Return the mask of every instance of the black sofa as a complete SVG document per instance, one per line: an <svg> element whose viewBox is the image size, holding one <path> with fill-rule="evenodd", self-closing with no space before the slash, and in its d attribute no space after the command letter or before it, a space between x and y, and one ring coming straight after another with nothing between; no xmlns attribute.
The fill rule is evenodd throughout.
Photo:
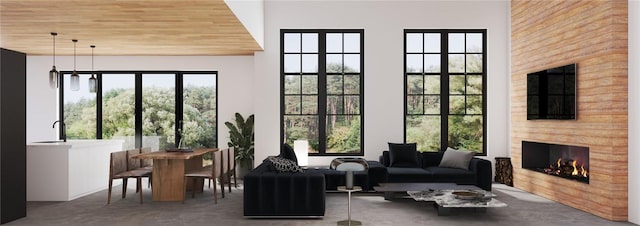
<svg viewBox="0 0 640 226"><path fill-rule="evenodd" d="M453 183L465 185L474 185L491 192L492 180L492 165L490 161L474 157L469 161L469 170L454 168L439 167L444 152L418 152L417 155L419 167L408 167L404 166L390 167L390 160L389 151L384 151L380 158L380 162L387 167L387 182L392 183L414 182L419 183Z"/></svg>
<svg viewBox="0 0 640 226"><path fill-rule="evenodd" d="M244 176L244 216L251 218L276 217L323 217L325 213L325 179L322 173L307 172L301 173L281 172L277 172L269 160L264 162Z"/></svg>

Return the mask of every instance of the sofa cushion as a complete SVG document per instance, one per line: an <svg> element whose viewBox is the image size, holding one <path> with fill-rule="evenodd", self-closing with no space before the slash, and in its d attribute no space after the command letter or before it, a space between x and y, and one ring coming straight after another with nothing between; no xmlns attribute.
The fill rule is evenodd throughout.
<svg viewBox="0 0 640 226"><path fill-rule="evenodd" d="M436 180L436 181L444 183L470 184L475 184L476 180L476 173L472 171L457 168L435 167L428 167L424 169L431 173Z"/></svg>
<svg viewBox="0 0 640 226"><path fill-rule="evenodd" d="M297 158L294 150L289 144L285 143L280 153L280 157L294 161L296 164L297 166Z"/></svg>
<svg viewBox="0 0 640 226"><path fill-rule="evenodd" d="M418 161L417 155L418 155L416 148L416 143L401 144L395 143L389 143L390 162L389 167L420 167Z"/></svg>
<svg viewBox="0 0 640 226"><path fill-rule="evenodd" d="M468 170L470 160L472 159L475 154L474 152L466 151L461 151L450 148L447 148L447 149L444 153L441 161L439 165L440 167L457 168L461 169Z"/></svg>
<svg viewBox="0 0 640 226"><path fill-rule="evenodd" d="M276 172L282 173L283 172L299 172L301 173L305 171L293 161L285 158L269 156L268 158L271 163L276 170Z"/></svg>
<svg viewBox="0 0 640 226"><path fill-rule="evenodd" d="M260 173L272 172L276 172L276 170L272 163L267 159L269 158L265 158L262 163L250 171Z"/></svg>
<svg viewBox="0 0 640 226"><path fill-rule="evenodd" d="M394 167L387 167L388 178L387 182L391 183L398 182L424 182L428 180L432 180L434 175L430 172L422 168L416 168Z"/></svg>

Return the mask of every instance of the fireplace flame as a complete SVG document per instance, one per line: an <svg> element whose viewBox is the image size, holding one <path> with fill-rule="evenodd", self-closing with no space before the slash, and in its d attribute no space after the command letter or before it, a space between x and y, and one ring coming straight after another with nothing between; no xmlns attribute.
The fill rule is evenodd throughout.
<svg viewBox="0 0 640 226"><path fill-rule="evenodd" d="M589 174L585 168L584 164L575 160L566 160L559 158L556 162L549 165L549 168L543 169L545 173L563 176L578 177L582 177L587 178Z"/></svg>

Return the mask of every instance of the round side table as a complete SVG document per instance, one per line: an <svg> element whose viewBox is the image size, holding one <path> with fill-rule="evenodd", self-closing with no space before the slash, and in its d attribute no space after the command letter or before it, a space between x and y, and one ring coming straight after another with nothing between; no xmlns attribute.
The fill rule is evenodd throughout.
<svg viewBox="0 0 640 226"><path fill-rule="evenodd" d="M354 192L362 191L362 188L359 186L355 186L351 189L348 189L344 186L338 186L337 189L338 191L347 192L348 192L348 219L346 220L338 221L337 224L339 226L358 226L362 225L362 222L354 220L351 219L351 193Z"/></svg>

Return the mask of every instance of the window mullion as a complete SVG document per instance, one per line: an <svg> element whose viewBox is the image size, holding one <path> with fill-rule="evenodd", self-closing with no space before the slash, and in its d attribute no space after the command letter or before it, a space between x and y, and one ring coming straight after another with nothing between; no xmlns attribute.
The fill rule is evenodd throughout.
<svg viewBox="0 0 640 226"><path fill-rule="evenodd" d="M96 139L102 139L102 127L103 123L102 112L102 103L103 105L102 98L102 73L96 73L96 87L97 85L96 94Z"/></svg>
<svg viewBox="0 0 640 226"><path fill-rule="evenodd" d="M327 104L327 92L326 88L327 86L326 57L326 32L322 31L323 32L318 32L318 74L318 138L319 146L318 150L320 154L326 154L326 150L327 146L326 140L327 136L326 132Z"/></svg>
<svg viewBox="0 0 640 226"><path fill-rule="evenodd" d="M467 59L467 34L468 33L464 33L464 53L463 57L464 61L464 90L464 115L466 115L469 113L467 112L468 106L468 101L467 96L468 92L467 87L467 73L469 70L467 67L468 64Z"/></svg>
<svg viewBox="0 0 640 226"><path fill-rule="evenodd" d="M422 83L422 114L426 116L426 96L427 98L426 91L427 84L426 81L426 75L425 70L426 72L425 58L426 52L425 37L425 33L421 33L422 37L422 55ZM408 84L405 84L405 88L406 86Z"/></svg>
<svg viewBox="0 0 640 226"><path fill-rule="evenodd" d="M143 137L142 128L142 74L141 72L137 72L136 74L135 72L135 102L134 106L135 116L135 147L138 148L142 147L142 135Z"/></svg>
<svg viewBox="0 0 640 226"><path fill-rule="evenodd" d="M183 131L183 115L184 111L183 106L184 105L183 100L184 95L183 84L183 77L182 73L176 73L174 77L175 81L175 104L174 134L176 134L174 141L177 147L180 145L180 141L183 135L180 131Z"/></svg>
<svg viewBox="0 0 640 226"><path fill-rule="evenodd" d="M448 53L449 55L448 46L448 32L442 32L441 35L441 81L440 85L441 91L440 93L441 101L441 151L445 151L448 146L448 129L449 107L449 88Z"/></svg>

